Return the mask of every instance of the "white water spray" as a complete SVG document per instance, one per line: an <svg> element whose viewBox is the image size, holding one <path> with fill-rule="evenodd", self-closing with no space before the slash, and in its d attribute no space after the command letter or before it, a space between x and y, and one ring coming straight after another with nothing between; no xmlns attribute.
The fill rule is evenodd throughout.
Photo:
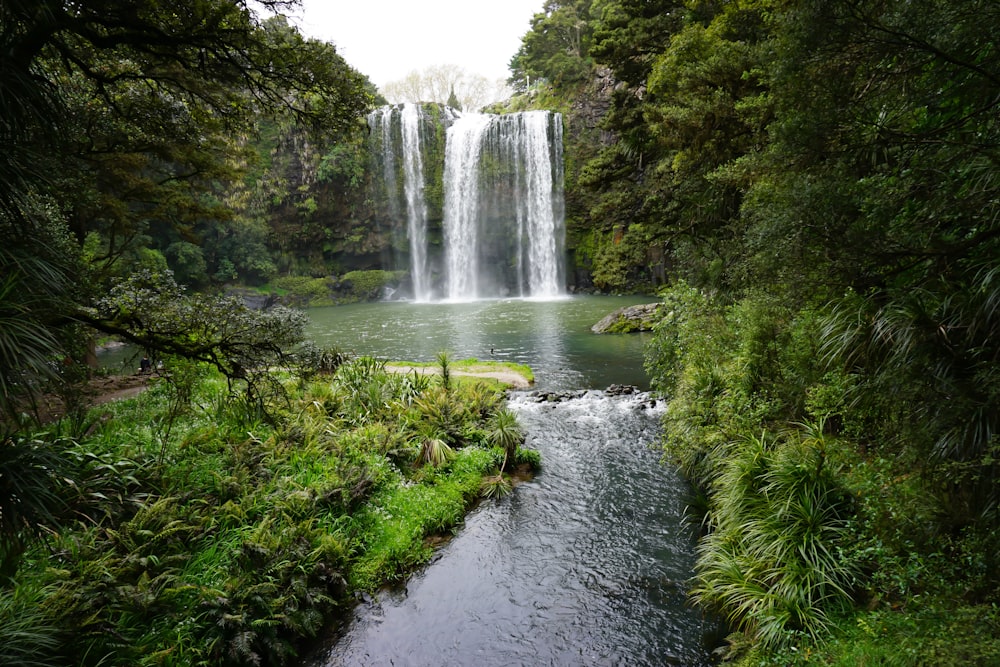
<svg viewBox="0 0 1000 667"><path fill-rule="evenodd" d="M483 137L491 122L491 116L480 114L469 114L460 118L447 130L446 153L444 176L445 197L444 212L444 230L447 280L446 293L448 298L454 300L469 300L478 298L478 272L477 251L479 243L479 165Z"/></svg>
<svg viewBox="0 0 1000 667"><path fill-rule="evenodd" d="M407 224L411 262L411 278L413 285L414 299L419 302L429 302L432 296L427 256L427 210L424 194L424 178L422 156L422 140L420 129L423 117L422 108L414 104L403 104L401 116L401 130L403 151L404 185L407 207Z"/></svg>
<svg viewBox="0 0 1000 667"><path fill-rule="evenodd" d="M507 296L550 298L563 294L563 249L562 148L561 117L547 112L539 111L505 115L468 114L456 121L448 131L446 148L444 221L446 245L446 295L453 300L468 300L486 297Z"/></svg>
<svg viewBox="0 0 1000 667"><path fill-rule="evenodd" d="M380 138L383 179L390 218L402 223L400 200L405 199L409 267L415 301L431 301L436 293L450 300L461 301L499 297L553 298L564 294L564 220L561 115L538 111L502 115L480 114L459 114L444 106L437 117L445 130L444 165L427 161L432 154L435 114L416 104L388 106L371 114L369 125L374 136ZM425 172L443 170L443 209L429 211L425 188ZM431 243L430 237L441 219L442 247Z"/></svg>

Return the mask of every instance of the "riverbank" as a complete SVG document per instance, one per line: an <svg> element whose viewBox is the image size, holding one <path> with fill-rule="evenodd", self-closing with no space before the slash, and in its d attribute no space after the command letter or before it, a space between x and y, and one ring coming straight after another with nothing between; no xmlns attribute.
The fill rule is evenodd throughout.
<svg viewBox="0 0 1000 667"><path fill-rule="evenodd" d="M446 390L440 377L389 372L378 360L362 358L345 363L335 374L308 379L290 374L278 376L287 397L269 403L266 415L229 393L225 380L201 368L188 377L187 392L176 393L176 384L159 383L131 399L108 402L79 421L53 423L47 430L12 438L6 445L23 460L45 456L48 465L25 468L52 486L60 499L51 509L62 528L48 535L45 543L29 543L9 587L0 589L0 641L6 656L31 655L37 646L49 646L40 664L71 664L83 655L112 664L153 664L168 658L171 664L290 665L303 644L348 612L356 594L402 578L434 554L434 536L450 533L480 496L486 478L496 479L505 455L497 435L505 408L504 389L491 383L463 381ZM537 455L518 448L512 464L537 464Z"/></svg>

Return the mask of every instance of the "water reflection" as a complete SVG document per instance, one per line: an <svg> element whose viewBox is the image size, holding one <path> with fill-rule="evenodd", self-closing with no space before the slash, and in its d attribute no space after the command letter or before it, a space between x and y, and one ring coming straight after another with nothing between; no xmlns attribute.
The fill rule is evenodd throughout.
<svg viewBox="0 0 1000 667"><path fill-rule="evenodd" d="M347 351L397 360L433 362L441 351L447 351L453 359L472 357L527 364L533 369L538 388L553 389L566 387L603 388L612 383L626 383L646 387L647 381L642 365L642 348L646 338L642 334L598 336L589 331L592 325L615 308L650 300L642 297L575 297L549 301L525 300L501 300L454 303L419 304L398 302L309 309L311 323L306 334L320 345L336 346Z"/></svg>

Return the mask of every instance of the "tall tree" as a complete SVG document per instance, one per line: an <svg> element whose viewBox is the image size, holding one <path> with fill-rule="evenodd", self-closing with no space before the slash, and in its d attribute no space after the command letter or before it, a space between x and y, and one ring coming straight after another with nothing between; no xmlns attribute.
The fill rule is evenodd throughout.
<svg viewBox="0 0 1000 667"><path fill-rule="evenodd" d="M1000 21L1000 8L993 2L940 3L927 0L868 3L840 0L833 2L801 2L777 15L781 37L772 79L777 104L764 178L758 178L748 196L748 232L758 240L757 275L778 276L784 284L827 284L840 294L839 316L827 330L827 350L860 380L859 400L892 431L906 430L907 454L921 461L962 461L964 466L948 468L962 487L949 496L956 516L973 517L997 502L995 449L1000 422L1000 382L995 369L1000 356L1000 282L1000 125L995 121L1000 103L1000 60L991 27Z"/></svg>
<svg viewBox="0 0 1000 667"><path fill-rule="evenodd" d="M522 39L521 47L510 63L511 74L510 83L518 89L523 90L533 81L545 81L557 88L578 83L590 74L593 62L589 55L594 25L591 15L592 0L550 0L544 4L543 11L535 14L531 21L531 28Z"/></svg>
<svg viewBox="0 0 1000 667"><path fill-rule="evenodd" d="M183 234L196 218L225 218L226 208L200 196L215 180L232 177L234 140L251 132L258 114L286 113L319 132L342 133L354 130L371 100L367 82L341 59L330 44L305 39L279 16L261 21L250 5L274 12L293 4L278 0L251 3L240 0L179 0L175 2L12 0L0 5L0 50L5 65L0 70L0 139L5 147L0 162L0 272L13 287L0 292L0 317L17 317L21 326L0 331L0 349L14 351L2 356L5 395L29 357L17 353L30 349L50 354L65 346L55 342L75 309L88 303L87 280L80 262L80 245L90 232L99 232L102 240L90 255L111 264L145 235L168 226ZM27 301L14 295L36 295Z"/></svg>

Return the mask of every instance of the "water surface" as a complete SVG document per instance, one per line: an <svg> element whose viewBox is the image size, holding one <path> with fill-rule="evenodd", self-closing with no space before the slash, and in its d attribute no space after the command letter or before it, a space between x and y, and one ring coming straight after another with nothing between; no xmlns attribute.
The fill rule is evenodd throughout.
<svg viewBox="0 0 1000 667"><path fill-rule="evenodd" d="M648 382L642 366L642 352L647 334L613 335L594 335L590 328L607 314L623 306L654 301L652 297L616 297L576 296L555 300L490 300L462 303L426 303L394 302L359 304L309 309L311 322L306 335L319 345L338 347L346 351L394 360L435 361L440 351L448 352L454 360L473 357L526 364L533 368L538 389L605 388L614 382L646 387Z"/></svg>
<svg viewBox="0 0 1000 667"><path fill-rule="evenodd" d="M600 665L642 666L711 664L704 637L715 628L686 603L685 589L694 564L692 531L685 519L686 484L673 469L662 464L656 444L663 405L643 392L616 397L600 390L612 384L647 385L642 368L643 335L593 335L590 326L616 308L648 298L575 297L558 301L495 301L461 304L374 304L311 310L310 336L318 342L391 359L433 361L441 349L460 357L496 358L530 364L540 390L511 392L510 404L527 434L527 445L542 452L543 470L503 500L485 502L471 512L455 537L438 551L433 562L413 575L403 588L383 591L359 605L349 625L306 662L313 667L423 666ZM561 401L546 400L547 391L563 392Z"/></svg>

